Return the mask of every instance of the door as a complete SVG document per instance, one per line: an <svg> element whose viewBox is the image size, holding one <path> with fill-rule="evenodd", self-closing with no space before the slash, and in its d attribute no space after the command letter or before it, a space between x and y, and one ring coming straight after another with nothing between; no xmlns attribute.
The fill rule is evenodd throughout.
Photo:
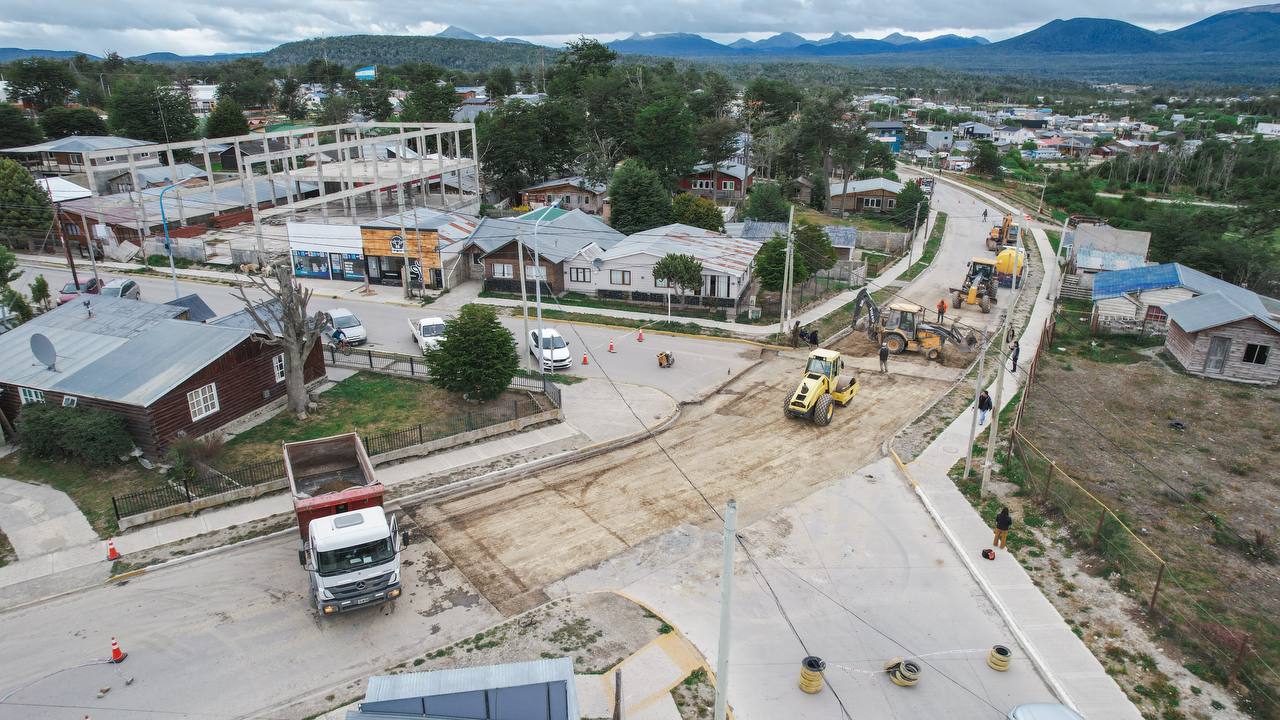
<svg viewBox="0 0 1280 720"><path fill-rule="evenodd" d="M708 295L711 297L720 297L720 276L714 275L708 275Z"/></svg>
<svg viewBox="0 0 1280 720"><path fill-rule="evenodd" d="M343 261L343 257L341 253L330 253L330 261L329 265L330 273L330 279L343 279L343 269L344 265Z"/></svg>
<svg viewBox="0 0 1280 720"><path fill-rule="evenodd" d="M1205 372L1221 374L1224 369L1226 360L1230 350L1231 342L1230 338L1215 336L1212 337L1206 361Z"/></svg>

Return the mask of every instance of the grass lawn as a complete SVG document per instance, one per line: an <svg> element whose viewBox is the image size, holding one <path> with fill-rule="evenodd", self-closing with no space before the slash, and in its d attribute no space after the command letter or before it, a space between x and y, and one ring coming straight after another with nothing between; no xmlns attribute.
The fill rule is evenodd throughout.
<svg viewBox="0 0 1280 720"><path fill-rule="evenodd" d="M816 225L831 225L850 226L867 231L905 232L910 229L897 224L887 219L868 215L855 214L843 219L836 217L808 208L802 209L797 205L796 221L804 220Z"/></svg>
<svg viewBox="0 0 1280 720"><path fill-rule="evenodd" d="M508 392L491 401L470 404L461 397L421 381L381 374L360 372L340 382L319 396L318 409L301 421L289 412L282 412L271 419L237 436L228 442L216 464L223 469L280 458L280 443L318 438L353 431L367 436L406 429L414 426L450 422L471 412L498 410L510 411L513 402L521 402L521 412L536 410L533 402L526 393Z"/></svg>
<svg viewBox="0 0 1280 720"><path fill-rule="evenodd" d="M931 231L920 259L913 264L900 276L900 280L909 281L915 278L931 264L940 247L947 220L947 214L939 210L936 224Z"/></svg>
<svg viewBox="0 0 1280 720"><path fill-rule="evenodd" d="M1061 235L1060 231L1050 230L1045 230L1046 235L1055 254L1056 255L1059 249L1061 241Z"/></svg>
<svg viewBox="0 0 1280 720"><path fill-rule="evenodd" d="M68 494L101 537L109 537L118 530L112 503L112 496L158 487L164 484L163 478L157 473L141 467L136 461L105 467L91 467L72 462L43 461L20 459L16 453L0 460L0 475L28 483L48 485Z"/></svg>

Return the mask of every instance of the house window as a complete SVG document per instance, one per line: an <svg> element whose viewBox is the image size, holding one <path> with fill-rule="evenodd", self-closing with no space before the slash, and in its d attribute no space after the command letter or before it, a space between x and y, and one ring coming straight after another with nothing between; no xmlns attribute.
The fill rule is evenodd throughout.
<svg viewBox="0 0 1280 720"><path fill-rule="evenodd" d="M892 198L887 198L885 201L886 205L884 206L888 209L893 209L896 205L896 199Z"/></svg>
<svg viewBox="0 0 1280 720"><path fill-rule="evenodd" d="M533 279L545 281L547 278L547 268L544 266L525 265L525 277L528 279Z"/></svg>
<svg viewBox="0 0 1280 720"><path fill-rule="evenodd" d="M877 208L877 209L881 207L881 199L877 197L872 198L862 198L862 207L865 208Z"/></svg>
<svg viewBox="0 0 1280 720"><path fill-rule="evenodd" d="M590 283L591 280L590 268L574 267L570 267L570 279L572 282L583 283Z"/></svg>
<svg viewBox="0 0 1280 720"><path fill-rule="evenodd" d="M216 383L210 383L187 394L191 420L196 421L219 410L219 405L216 387Z"/></svg>
<svg viewBox="0 0 1280 720"><path fill-rule="evenodd" d="M662 278L658 278L654 277L654 284L656 288L669 288L669 280Z"/></svg>
<svg viewBox="0 0 1280 720"><path fill-rule="evenodd" d="M732 191L735 189L736 185L735 181L731 180L723 180L721 189L727 191Z"/></svg>
<svg viewBox="0 0 1280 720"><path fill-rule="evenodd" d="M277 383L285 381L286 368L285 355L282 353L277 355L273 359L273 367L275 380Z"/></svg>
<svg viewBox="0 0 1280 720"><path fill-rule="evenodd" d="M711 180L703 179L696 179L692 181L692 188L696 190L709 190L713 189L713 183Z"/></svg>
<svg viewBox="0 0 1280 720"><path fill-rule="evenodd" d="M1255 344L1247 344L1244 352L1243 361L1247 363L1265 365L1268 359L1270 346Z"/></svg>
<svg viewBox="0 0 1280 720"><path fill-rule="evenodd" d="M1167 321L1167 315L1160 306L1148 306L1145 315L1145 320L1152 322L1163 323Z"/></svg>
<svg viewBox="0 0 1280 720"><path fill-rule="evenodd" d="M613 285L631 285L631 272L623 270L610 270L610 283Z"/></svg>
<svg viewBox="0 0 1280 720"><path fill-rule="evenodd" d="M508 263L492 263L492 273L494 278L513 278L514 274L514 269L512 264Z"/></svg>
<svg viewBox="0 0 1280 720"><path fill-rule="evenodd" d="M20 391L21 404L26 405L26 404L43 403L45 402L44 392L37 389L22 387Z"/></svg>

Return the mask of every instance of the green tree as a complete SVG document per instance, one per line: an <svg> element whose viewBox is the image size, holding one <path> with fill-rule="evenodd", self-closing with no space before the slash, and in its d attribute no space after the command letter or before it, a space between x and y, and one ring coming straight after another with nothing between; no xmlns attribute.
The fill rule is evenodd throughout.
<svg viewBox="0 0 1280 720"><path fill-rule="evenodd" d="M490 98L501 98L514 93L516 88L515 75L509 67L499 67L490 72L485 83L486 93Z"/></svg>
<svg viewBox="0 0 1280 720"><path fill-rule="evenodd" d="M0 237L10 249L16 246L27 247L34 239L44 237L52 226L53 216L49 196L36 182L29 172L15 161L8 159L0 159Z"/></svg>
<svg viewBox="0 0 1280 720"><path fill-rule="evenodd" d="M31 319L34 314L30 305L24 296L16 289L9 286L5 286L0 291L0 301L9 311L18 316L21 322L25 322Z"/></svg>
<svg viewBox="0 0 1280 720"><path fill-rule="evenodd" d="M772 222L786 222L789 218L789 205L783 196L780 186L774 182L758 181L753 184L748 197L744 214L746 218L759 221Z"/></svg>
<svg viewBox="0 0 1280 720"><path fill-rule="evenodd" d="M708 71L703 75L700 87L690 94L689 101L690 108L701 120L723 119L728 113L728 103L734 99L735 91L733 84L721 74L713 71Z"/></svg>
<svg viewBox="0 0 1280 720"><path fill-rule="evenodd" d="M892 172L896 166L896 161L889 146L885 143L879 142L872 142L867 151L866 157L864 161L864 167L874 169L882 173Z"/></svg>
<svg viewBox="0 0 1280 720"><path fill-rule="evenodd" d="M74 77L65 61L45 58L27 58L11 64L6 74L9 85L9 92L11 96L29 103L41 111L51 107L64 105L70 97L76 86Z"/></svg>
<svg viewBox="0 0 1280 720"><path fill-rule="evenodd" d="M36 276L33 282L29 284L30 293L32 302L37 304L44 310L49 309L51 301L50 289L47 281L42 274Z"/></svg>
<svg viewBox="0 0 1280 720"><path fill-rule="evenodd" d="M348 95L355 111L369 120L383 122L389 119L393 113L394 109L389 99L389 92L387 88L365 83L351 91Z"/></svg>
<svg viewBox="0 0 1280 720"><path fill-rule="evenodd" d="M747 86L744 92L744 101L758 107L758 116L766 125L779 124L785 121L798 111L798 106L804 98L800 88L786 81L770 79L758 75Z"/></svg>
<svg viewBox="0 0 1280 720"><path fill-rule="evenodd" d="M829 181L824 173L815 173L809 178L812 185L809 206L817 210L822 211L826 210L830 195L829 185Z"/></svg>
<svg viewBox="0 0 1280 720"><path fill-rule="evenodd" d="M576 40L566 43L564 51L557 57L555 65L551 70L550 95L580 97L582 84L586 78L608 75L618 54L595 39L580 37Z"/></svg>
<svg viewBox="0 0 1280 720"><path fill-rule="evenodd" d="M974 172L993 177L999 176L1001 169L999 154L993 143L984 140L977 143L977 153L973 165Z"/></svg>
<svg viewBox="0 0 1280 720"><path fill-rule="evenodd" d="M573 142L579 131L581 119L567 103L554 100L535 105L519 100L508 100L493 112L480 114L476 121L478 145L488 185L506 196L511 196L534 182L566 173L577 155Z"/></svg>
<svg viewBox="0 0 1280 720"><path fill-rule="evenodd" d="M460 103L453 84L438 85L434 82L428 82L417 86L408 94L404 102L401 115L404 121L426 123L450 122Z"/></svg>
<svg viewBox="0 0 1280 720"><path fill-rule="evenodd" d="M47 136L51 138L61 138L69 136L100 136L108 134L106 124L95 110L88 108L77 108L51 107L40 114L40 124Z"/></svg>
<svg viewBox="0 0 1280 720"><path fill-rule="evenodd" d="M0 247L0 288L10 286L8 285L22 276L23 272L17 269L17 258L7 247Z"/></svg>
<svg viewBox="0 0 1280 720"><path fill-rule="evenodd" d="M917 207L919 207L919 221L922 226L928 218L929 206L929 201L920 186L913 182L907 182L897 197L893 216L896 223L905 227L911 227L917 218Z"/></svg>
<svg viewBox="0 0 1280 720"><path fill-rule="evenodd" d="M724 216L715 203L708 199L688 193L677 194L672 202L671 218L674 222L723 233L724 229Z"/></svg>
<svg viewBox="0 0 1280 720"><path fill-rule="evenodd" d="M333 125L346 123L350 121L353 111L352 104L348 98L336 93L329 93L322 101L317 115L316 122L321 125Z"/></svg>
<svg viewBox="0 0 1280 720"><path fill-rule="evenodd" d="M195 139L198 122L190 107L190 97L183 91L145 81L134 81L117 85L108 103L109 125L114 132L121 136L160 143Z"/></svg>
<svg viewBox="0 0 1280 720"><path fill-rule="evenodd" d="M1038 146L1034 140L1028 139L1021 144L1020 149L1032 151L1036 150Z"/></svg>
<svg viewBox="0 0 1280 720"><path fill-rule="evenodd" d="M501 324L493 307L476 304L467 304L462 307L458 315L445 321L445 338L434 348L428 350L425 356L432 384L451 392L462 393L470 400L489 400L497 397L505 391L518 369L517 345L514 336Z"/></svg>
<svg viewBox="0 0 1280 720"><path fill-rule="evenodd" d="M632 142L638 159L655 172L668 188L674 188L680 179L691 173L699 157L694 114L685 107L682 99L671 97L643 108L635 119Z"/></svg>
<svg viewBox="0 0 1280 720"><path fill-rule="evenodd" d="M307 106L301 90L301 84L295 77L288 77L283 82L280 88L277 100L277 109L288 116L292 120L299 120L305 118L307 114Z"/></svg>
<svg viewBox="0 0 1280 720"><path fill-rule="evenodd" d="M721 180L718 175L721 164L734 155L738 148L738 129L735 123L727 119L716 119L705 123L698 128L696 135L698 147L702 162L711 165L713 172L712 201L717 200Z"/></svg>
<svg viewBox="0 0 1280 720"><path fill-rule="evenodd" d="M271 73L259 59L240 58L219 66L221 71L217 92L218 100L232 99L244 107L266 107L271 104L276 92L276 87Z"/></svg>
<svg viewBox="0 0 1280 720"><path fill-rule="evenodd" d="M667 224L670 220L672 209L671 195L656 172L633 160L624 163L614 172L609 190L611 203L610 224L623 234L631 234Z"/></svg>
<svg viewBox="0 0 1280 720"><path fill-rule="evenodd" d="M653 278L665 281L673 291L677 291L683 305L685 295L691 291L696 292L701 291L703 267L702 262L692 255L672 253L665 255L656 262L653 267Z"/></svg>
<svg viewBox="0 0 1280 720"><path fill-rule="evenodd" d="M19 147L35 144L42 140L42 136L38 127L25 116L19 107L5 103L0 103L0 148Z"/></svg>
<svg viewBox="0 0 1280 720"><path fill-rule="evenodd" d="M241 106L238 102L230 97L218 101L213 110L206 119L205 135L209 138L220 138L237 136L249 133L249 126Z"/></svg>
<svg viewBox="0 0 1280 720"><path fill-rule="evenodd" d="M786 241L783 237L776 236L762 245L754 260L755 273L763 289L775 292L782 291L785 269ZM801 255L797 252L793 258L793 282L801 283L808 279L810 274Z"/></svg>
<svg viewBox="0 0 1280 720"><path fill-rule="evenodd" d="M807 272L811 273L831 268L836 264L837 255L823 226L803 220L798 220L795 224L793 230L793 238L794 250L797 259L802 260Z"/></svg>

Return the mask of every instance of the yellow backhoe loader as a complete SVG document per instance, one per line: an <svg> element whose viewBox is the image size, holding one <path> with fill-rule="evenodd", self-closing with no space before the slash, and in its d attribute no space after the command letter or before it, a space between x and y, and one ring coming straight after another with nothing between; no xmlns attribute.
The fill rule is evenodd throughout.
<svg viewBox="0 0 1280 720"><path fill-rule="evenodd" d="M950 327L942 323L930 321L926 310L919 306L907 303L891 303L885 308L879 307L864 288L855 299L853 322L855 329L862 329L873 342L886 344L891 353L898 354L908 351L924 353L928 360L943 361L945 345L949 341L964 352L971 352L977 345L977 336L970 330L967 335L960 334L954 324Z"/></svg>

